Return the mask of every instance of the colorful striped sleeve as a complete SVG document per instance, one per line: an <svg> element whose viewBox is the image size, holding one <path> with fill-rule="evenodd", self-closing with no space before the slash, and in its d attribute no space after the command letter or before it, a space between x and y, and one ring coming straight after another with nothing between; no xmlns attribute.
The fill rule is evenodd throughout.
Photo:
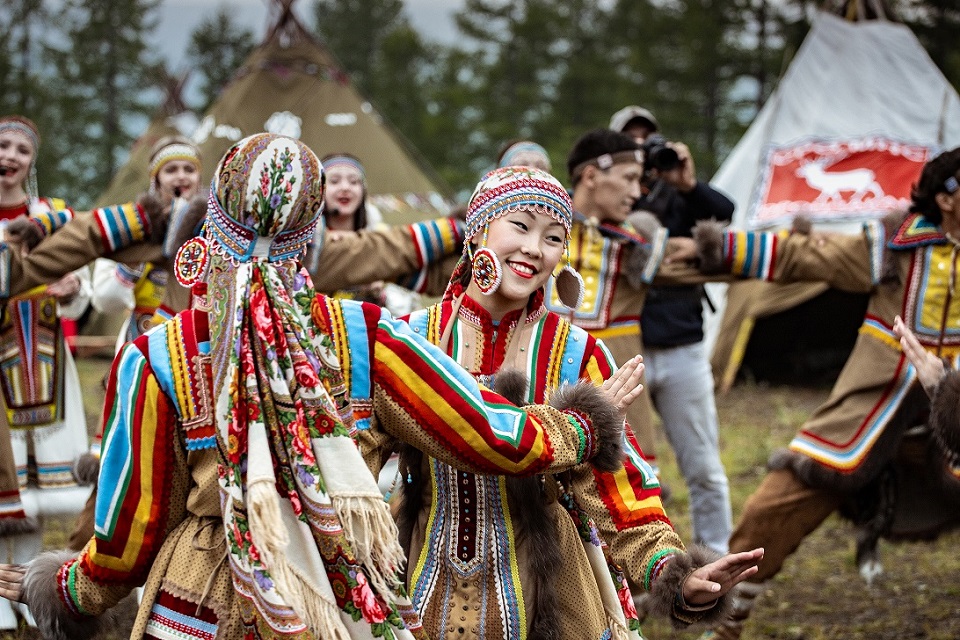
<svg viewBox="0 0 960 640"><path fill-rule="evenodd" d="M373 417L369 428L379 428L447 464L476 473L508 475L528 475L551 470L564 470L592 457L598 445L590 418L574 411L562 411L541 405L518 408L501 396L478 384L474 377L404 323L382 312L372 334L368 371L364 372L369 379ZM351 395L364 380L358 376L356 346L360 341L348 339L351 348ZM350 301L341 301L346 308Z"/></svg>
<svg viewBox="0 0 960 640"><path fill-rule="evenodd" d="M100 472L95 512L95 534L79 557L62 566L58 580L60 596L67 608L77 614L97 615L113 605L134 587L143 583L168 533L183 520L186 513L186 493L189 483L174 405L161 390L146 353L150 333L123 347L114 362L105 403Z"/></svg>
<svg viewBox="0 0 960 640"><path fill-rule="evenodd" d="M866 224L863 233L807 233L729 231L724 234L723 257L732 275L784 283L797 282L824 282L841 291L868 293L879 282L883 253L883 231L879 224Z"/></svg>

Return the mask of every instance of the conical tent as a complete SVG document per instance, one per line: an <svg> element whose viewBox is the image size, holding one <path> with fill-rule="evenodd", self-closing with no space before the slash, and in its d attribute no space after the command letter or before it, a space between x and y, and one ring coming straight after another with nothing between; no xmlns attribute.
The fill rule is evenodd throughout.
<svg viewBox="0 0 960 640"><path fill-rule="evenodd" d="M445 198L451 191L410 145L351 84L330 53L304 29L293 13L288 1L279 3L279 15L274 26L203 117L193 137L202 151L204 176L210 176L223 153L237 140L263 130L298 137L321 157L329 153L347 152L357 156L364 166L371 200L389 222L407 221L446 210Z"/></svg>
<svg viewBox="0 0 960 640"><path fill-rule="evenodd" d="M869 2L870 13L865 15L863 1L846 3L839 12L818 11L810 32L777 89L714 177L712 184L732 197L737 206L732 225L738 228L769 229L788 227L798 213L813 218L816 227L856 232L865 220L908 207L910 189L925 162L940 151L960 145L960 98L907 27L887 20L881 2ZM725 287L711 284L710 295L718 311L707 316L706 329L708 344L713 346L712 364L721 389L730 387L752 344L757 343L763 317L771 320L780 332L818 325L836 339L845 321L851 348L866 300L852 301L820 284L782 286L770 283L744 282ZM777 355L804 340L779 336L769 341ZM789 310L802 306L808 315L803 322L789 323ZM822 295L832 308L818 307L814 299Z"/></svg>
<svg viewBox="0 0 960 640"><path fill-rule="evenodd" d="M132 200L149 187L149 155L154 144L163 137L176 134L189 137L196 126L196 117L187 107L182 98L183 89L188 77L187 73L178 77L166 74L163 80L166 97L145 131L133 144L127 161L116 173L107 188L97 200L96 206L104 206Z"/></svg>

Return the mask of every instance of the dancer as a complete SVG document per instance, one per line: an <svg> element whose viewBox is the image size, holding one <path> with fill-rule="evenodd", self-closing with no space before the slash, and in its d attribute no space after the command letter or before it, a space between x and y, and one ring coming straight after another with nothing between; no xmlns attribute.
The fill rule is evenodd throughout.
<svg viewBox="0 0 960 640"><path fill-rule="evenodd" d="M326 156L321 159L327 179L325 198L324 215L326 240L332 242L352 233L363 230L383 230L387 228L378 210L369 202L368 197L365 171L358 158L348 153L338 153ZM420 294L395 284L379 280L370 283L326 293L336 297L366 301L386 307L395 316L405 315L422 306ZM316 272L320 254L316 251L309 251L306 266L312 273ZM313 246L318 247L322 244L315 242Z"/></svg>
<svg viewBox="0 0 960 640"><path fill-rule="evenodd" d="M960 148L943 153L927 163L912 191L911 212L864 224L864 233L856 235L725 231L701 222L694 234L700 244L703 270L778 281L826 281L834 288L871 295L857 342L827 401L814 412L786 450L774 454L768 472L746 503L729 545L734 552L762 544L767 551L758 573L742 586L732 619L715 629L712 638L738 639L765 582L777 574L788 556L833 512L847 504L876 505L873 511L856 514L861 530L856 554L861 573L868 581L881 570L875 546L881 536L928 538L960 521L960 466L936 439L926 448L929 431L921 428L930 404L918 380L918 370L908 362L895 329L896 315L902 318L900 333L912 331L923 349L956 364L960 351L960 314L955 286L960 254ZM918 441L922 456L903 456Z"/></svg>
<svg viewBox="0 0 960 640"><path fill-rule="evenodd" d="M117 351L126 342L133 340L154 324L154 316L163 301L169 272L161 263L145 262L130 266L102 257L95 262L93 273L93 290L91 303L98 312L110 315L129 314L118 336ZM170 207L172 219L164 240L163 254L169 258L176 254L178 233L173 231L188 214L191 199L199 193L201 162L199 150L188 140L180 136L166 136L157 141L150 154L149 169L150 182L149 191L156 196L162 207ZM160 318L165 319L170 315L162 312ZM205 201L200 206L205 207Z"/></svg>
<svg viewBox="0 0 960 640"><path fill-rule="evenodd" d="M696 548L687 552L663 511L656 477L628 435L624 463L612 474L581 465L561 474L515 479L459 471L408 446L401 449L399 503L401 541L407 553L408 590L431 638L616 638L639 637L639 623L630 592L653 591L657 601L654 608L681 626L723 611L716 600L751 572L760 551L710 562L714 555ZM528 167L505 167L490 172L476 187L467 211L467 247L441 302L408 318L415 332L428 338L484 383L498 390L513 386L507 396L519 403L538 403L557 394L557 387L583 380L599 385L614 369L603 343L544 307L544 284L552 278L562 303L576 309L583 294L580 276L567 264L557 270L566 253L573 216L572 204L561 184L546 172ZM361 435L367 458L379 459L394 443Z"/></svg>
<svg viewBox="0 0 960 640"><path fill-rule="evenodd" d="M132 636L209 638L278 637L326 638L426 637L395 579L402 560L395 526L351 435L358 431L377 437L397 437L470 472L525 474L574 467L588 458L609 469L620 459L622 431L612 404L627 403L637 394L638 372L624 369L602 390L583 384L570 391L564 410L541 406L518 409L482 387L444 355L376 306L318 296L297 259L313 232L323 197L323 172L315 155L298 140L262 133L240 141L226 153L215 174L203 236L181 248L174 272L184 284L198 287L197 305L127 344L114 363L108 393L96 535L78 558L47 553L24 569L0 566L0 595L21 597L31 605L46 637L79 640L96 632L97 616L146 578L145 592Z"/></svg>
<svg viewBox="0 0 960 640"><path fill-rule="evenodd" d="M35 518L42 513L79 513L89 490L79 486L72 472L75 461L87 450L88 440L82 396L76 367L64 339L61 318L79 318L90 300L89 275L85 269L66 274L48 286L34 288L7 302L0 328L0 401L3 409L0 425L0 525L5 557L21 563L33 557L41 548L42 536ZM74 215L63 200L37 197L36 162L40 139L35 123L21 116L0 117L0 225L18 218L37 229L63 222ZM16 620L6 602L0 604L0 628L16 628ZM31 467L36 469L36 477L27 477Z"/></svg>

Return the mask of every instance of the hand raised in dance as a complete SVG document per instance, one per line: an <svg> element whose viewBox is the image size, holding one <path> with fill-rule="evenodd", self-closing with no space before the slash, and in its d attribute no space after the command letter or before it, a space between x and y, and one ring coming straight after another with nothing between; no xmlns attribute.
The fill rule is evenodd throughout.
<svg viewBox="0 0 960 640"><path fill-rule="evenodd" d="M627 409L642 392L643 386L640 382L644 368L642 356L637 355L625 363L612 375L605 381L601 387L607 398L617 409L621 416L625 417Z"/></svg>
<svg viewBox="0 0 960 640"><path fill-rule="evenodd" d="M12 601L23 602L22 598L23 594L22 586L27 567L22 564L0 564L0 596Z"/></svg>
<svg viewBox="0 0 960 640"><path fill-rule="evenodd" d="M689 606L700 606L708 604L728 592L740 582L758 572L758 562L762 559L764 551L761 547L751 551L731 554L725 556L690 573L681 586L683 599Z"/></svg>
<svg viewBox="0 0 960 640"><path fill-rule="evenodd" d="M900 316L896 316L893 328L895 335L900 338L900 343L904 353L917 372L918 377L925 391L931 396L946 371L942 360L923 348L919 341L913 333L906 325Z"/></svg>

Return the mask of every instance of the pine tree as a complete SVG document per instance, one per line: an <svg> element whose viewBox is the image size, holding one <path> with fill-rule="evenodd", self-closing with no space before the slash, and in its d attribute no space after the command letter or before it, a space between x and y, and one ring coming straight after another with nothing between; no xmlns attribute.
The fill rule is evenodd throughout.
<svg viewBox="0 0 960 640"><path fill-rule="evenodd" d="M202 100L197 111L205 112L240 67L255 46L253 33L239 25L233 17L231 12L225 5L221 5L214 14L203 20L192 33L188 53L190 64L200 76L199 92Z"/></svg>
<svg viewBox="0 0 960 640"><path fill-rule="evenodd" d="M384 42L397 29L410 28L403 12L403 0L317 0L314 9L316 31L350 75L353 82L365 96L373 96L373 83L378 65L383 61L382 54Z"/></svg>
<svg viewBox="0 0 960 640"><path fill-rule="evenodd" d="M46 106L58 119L58 127L53 142L61 164L56 178L66 195L82 206L89 203L109 182L134 137L131 133L153 109L157 100L154 70L159 67L149 54L145 38L156 25L152 15L160 0L66 0L57 20L62 30L62 39L48 54L59 74L55 81L58 91Z"/></svg>

